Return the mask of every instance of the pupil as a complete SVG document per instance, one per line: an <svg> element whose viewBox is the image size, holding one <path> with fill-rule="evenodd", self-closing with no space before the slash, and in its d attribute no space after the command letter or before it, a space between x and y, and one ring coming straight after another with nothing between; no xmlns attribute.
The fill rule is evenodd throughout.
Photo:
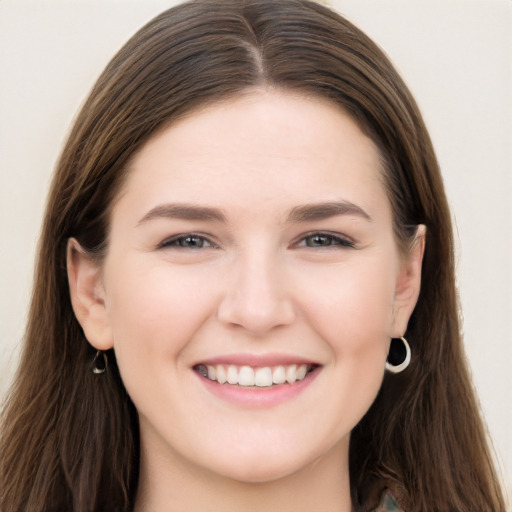
<svg viewBox="0 0 512 512"><path fill-rule="evenodd" d="M202 246L202 242L199 238L195 237L187 237L181 241L181 245L184 247L200 247Z"/></svg>
<svg viewBox="0 0 512 512"><path fill-rule="evenodd" d="M329 245L331 241L331 237L327 236L326 236L316 235L318 236L313 236L310 240L310 246L325 246Z"/></svg>

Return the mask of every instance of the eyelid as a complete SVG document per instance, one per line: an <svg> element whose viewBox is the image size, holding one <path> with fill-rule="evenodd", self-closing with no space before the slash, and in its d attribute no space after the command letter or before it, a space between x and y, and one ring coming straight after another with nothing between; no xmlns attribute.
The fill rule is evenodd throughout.
<svg viewBox="0 0 512 512"><path fill-rule="evenodd" d="M219 248L220 246L213 241L210 236L202 233L192 232L188 232L184 233L180 233L166 238L158 244L157 249L173 248L180 249L188 249L197 250L207 248ZM208 245L205 247L200 247L196 248L192 247L184 247L177 245L171 245L181 240L185 239L188 238L197 238L207 242Z"/></svg>
<svg viewBox="0 0 512 512"><path fill-rule="evenodd" d="M355 248L355 242L348 236L335 232L323 230L314 230L303 234L296 238L291 244L292 247L306 247L311 249L348 248ZM220 245L213 241L212 237L204 233L192 232L184 232L166 238L157 245L157 249L163 249L167 248L199 250L208 248L219 249ZM330 237L335 243L324 246L311 247L306 245L307 239L315 236L321 236ZM199 247L186 247L178 245L177 242L187 238L195 238L200 239L208 245Z"/></svg>
<svg viewBox="0 0 512 512"><path fill-rule="evenodd" d="M316 230L303 234L295 240L292 244L292 246L306 247L312 249L316 248L305 245L299 245L304 242L309 238L316 236L323 236L330 237L338 243L333 244L324 246L324 247L321 246L315 247L321 249L323 248L328 249L333 247L352 248L356 247L355 241L349 237L345 235L336 232L321 230Z"/></svg>

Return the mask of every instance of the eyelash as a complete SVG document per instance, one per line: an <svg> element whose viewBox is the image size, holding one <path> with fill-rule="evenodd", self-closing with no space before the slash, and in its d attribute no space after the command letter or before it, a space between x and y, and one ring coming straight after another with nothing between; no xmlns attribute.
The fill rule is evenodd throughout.
<svg viewBox="0 0 512 512"><path fill-rule="evenodd" d="M355 244L348 239L342 236L328 232L311 232L302 237L292 245L296 247L319 248L319 249L335 247L355 248ZM203 235L195 233L188 233L175 236L165 240L157 248L172 248L196 250L207 248L212 248L216 249L220 247L219 245L214 243L207 237ZM187 243L187 239L190 243L193 240L199 241L200 245L181 245ZM312 245L312 240L316 238L319 245ZM319 240L323 239L324 243Z"/></svg>
<svg viewBox="0 0 512 512"><path fill-rule="evenodd" d="M173 248L184 249L197 250L207 248L219 248L219 245L216 244L203 235L198 234L194 233L187 233L178 235L165 240L160 244L159 244L158 248ZM200 246L188 245L182 245L182 243L186 243L187 240L198 240L201 244ZM206 247L203 245L206 243Z"/></svg>
<svg viewBox="0 0 512 512"><path fill-rule="evenodd" d="M312 232L301 237L295 245L300 247L315 248L320 248L318 249L337 247L355 248L355 244L350 240L340 235L329 232ZM322 239L328 243L320 243L320 245L311 245L307 242L315 238Z"/></svg>

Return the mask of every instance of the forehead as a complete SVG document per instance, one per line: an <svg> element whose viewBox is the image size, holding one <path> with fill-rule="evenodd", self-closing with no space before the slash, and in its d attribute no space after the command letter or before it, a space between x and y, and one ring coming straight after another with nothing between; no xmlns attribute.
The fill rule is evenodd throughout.
<svg viewBox="0 0 512 512"><path fill-rule="evenodd" d="M132 160L123 194L136 194L140 201L151 203L173 200L200 202L208 202L217 207L227 207L230 203L247 209L253 201L270 204L279 201L293 207L298 202L337 200L341 198L355 202L371 203L384 192L379 153L375 145L344 110L327 100L288 92L269 90L258 90L205 107L170 125L151 138Z"/></svg>

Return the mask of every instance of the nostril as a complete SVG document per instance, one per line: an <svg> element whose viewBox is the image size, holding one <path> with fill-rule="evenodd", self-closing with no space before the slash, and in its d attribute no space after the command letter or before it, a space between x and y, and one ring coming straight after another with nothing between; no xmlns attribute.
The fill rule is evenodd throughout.
<svg viewBox="0 0 512 512"><path fill-rule="evenodd" d="M254 308L241 304L237 304L229 309L225 307L219 308L218 317L219 321L228 325L240 327L249 332L256 335L265 333L273 329L292 324L295 318L295 314L292 308L286 304L275 305L271 308L268 304L262 307Z"/></svg>

